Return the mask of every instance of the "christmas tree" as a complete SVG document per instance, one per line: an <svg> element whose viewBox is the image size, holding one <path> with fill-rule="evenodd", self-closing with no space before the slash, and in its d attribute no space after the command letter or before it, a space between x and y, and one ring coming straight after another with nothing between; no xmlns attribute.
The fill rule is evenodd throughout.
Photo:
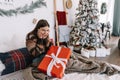
<svg viewBox="0 0 120 80"><path fill-rule="evenodd" d="M77 10L75 22L74 26L73 26L71 31L70 34L70 43L73 45L79 45L84 48L92 48L101 47L102 45L103 40L102 36L101 25L99 22L99 12L97 8L98 2L97 4L97 0L80 0L78 6L79 7L75 10Z"/></svg>

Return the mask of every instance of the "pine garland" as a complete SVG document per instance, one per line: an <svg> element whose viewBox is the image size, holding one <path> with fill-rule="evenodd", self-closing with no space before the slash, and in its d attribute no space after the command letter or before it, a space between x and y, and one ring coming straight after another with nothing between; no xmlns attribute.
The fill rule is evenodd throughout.
<svg viewBox="0 0 120 80"><path fill-rule="evenodd" d="M18 14L22 14L31 13L35 10L33 9L40 8L42 6L46 6L46 2L45 4L44 0L38 0L35 2L31 2L31 4L30 5L26 4L25 6L21 7L19 7L15 9L6 10L0 9L0 16L13 16Z"/></svg>

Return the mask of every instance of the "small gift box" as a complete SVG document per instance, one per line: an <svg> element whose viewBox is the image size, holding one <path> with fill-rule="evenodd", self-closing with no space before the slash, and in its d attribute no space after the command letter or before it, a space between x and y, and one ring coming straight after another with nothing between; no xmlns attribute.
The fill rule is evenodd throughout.
<svg viewBox="0 0 120 80"><path fill-rule="evenodd" d="M64 71L66 67L67 61L69 58L71 54L71 50L68 48L61 47L55 46L51 46L47 53L41 62L38 66L38 70L39 70L45 73L49 76L57 77L58 78L62 78L64 74Z"/></svg>
<svg viewBox="0 0 120 80"><path fill-rule="evenodd" d="M107 48L106 50L106 54L109 55L110 55L111 48Z"/></svg>
<svg viewBox="0 0 120 80"><path fill-rule="evenodd" d="M106 57L107 53L106 55L106 50L103 46L102 48L96 48L96 57Z"/></svg>
<svg viewBox="0 0 120 80"><path fill-rule="evenodd" d="M91 57L95 57L96 55L96 51L94 49L90 49L92 50L89 50L89 53Z"/></svg>
<svg viewBox="0 0 120 80"><path fill-rule="evenodd" d="M89 58L90 56L89 55L89 51L86 49L82 48L81 51L81 55L86 57Z"/></svg>

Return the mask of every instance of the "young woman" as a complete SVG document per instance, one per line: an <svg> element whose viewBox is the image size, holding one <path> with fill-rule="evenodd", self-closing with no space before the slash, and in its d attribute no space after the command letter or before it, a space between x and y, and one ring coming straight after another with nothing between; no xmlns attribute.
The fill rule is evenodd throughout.
<svg viewBox="0 0 120 80"><path fill-rule="evenodd" d="M39 20L36 26L33 31L29 32L31 33L28 33L26 40L26 46L31 55L36 59L32 61L34 61L34 66L37 66L42 58L43 58L49 48L52 44L52 43L49 38L49 34L50 30L49 29L49 25L47 21L42 19L43 20Z"/></svg>
<svg viewBox="0 0 120 80"><path fill-rule="evenodd" d="M37 69L38 64L39 64L45 55L49 48L52 44L52 43L49 38L49 34L50 30L49 29L49 25L47 21L42 19L43 20L39 20L36 26L33 31L29 32L31 33L28 33L26 40L26 44L27 48L30 53L34 58L33 62L33 66L34 68L32 70L33 76L36 78L43 80L45 80L45 77L47 77L46 75L39 71ZM113 67L104 62L93 61L87 58L80 55L81 54L73 53L68 61L66 68L65 73L75 72L86 73L105 73L109 75L113 74L118 72L117 69L116 69Z"/></svg>

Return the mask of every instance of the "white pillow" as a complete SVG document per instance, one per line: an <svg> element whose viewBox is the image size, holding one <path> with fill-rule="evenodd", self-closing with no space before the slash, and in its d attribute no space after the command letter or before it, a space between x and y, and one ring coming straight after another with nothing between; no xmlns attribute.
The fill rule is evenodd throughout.
<svg viewBox="0 0 120 80"><path fill-rule="evenodd" d="M3 64L1 60L0 61L0 77L2 72L5 68L5 65Z"/></svg>

